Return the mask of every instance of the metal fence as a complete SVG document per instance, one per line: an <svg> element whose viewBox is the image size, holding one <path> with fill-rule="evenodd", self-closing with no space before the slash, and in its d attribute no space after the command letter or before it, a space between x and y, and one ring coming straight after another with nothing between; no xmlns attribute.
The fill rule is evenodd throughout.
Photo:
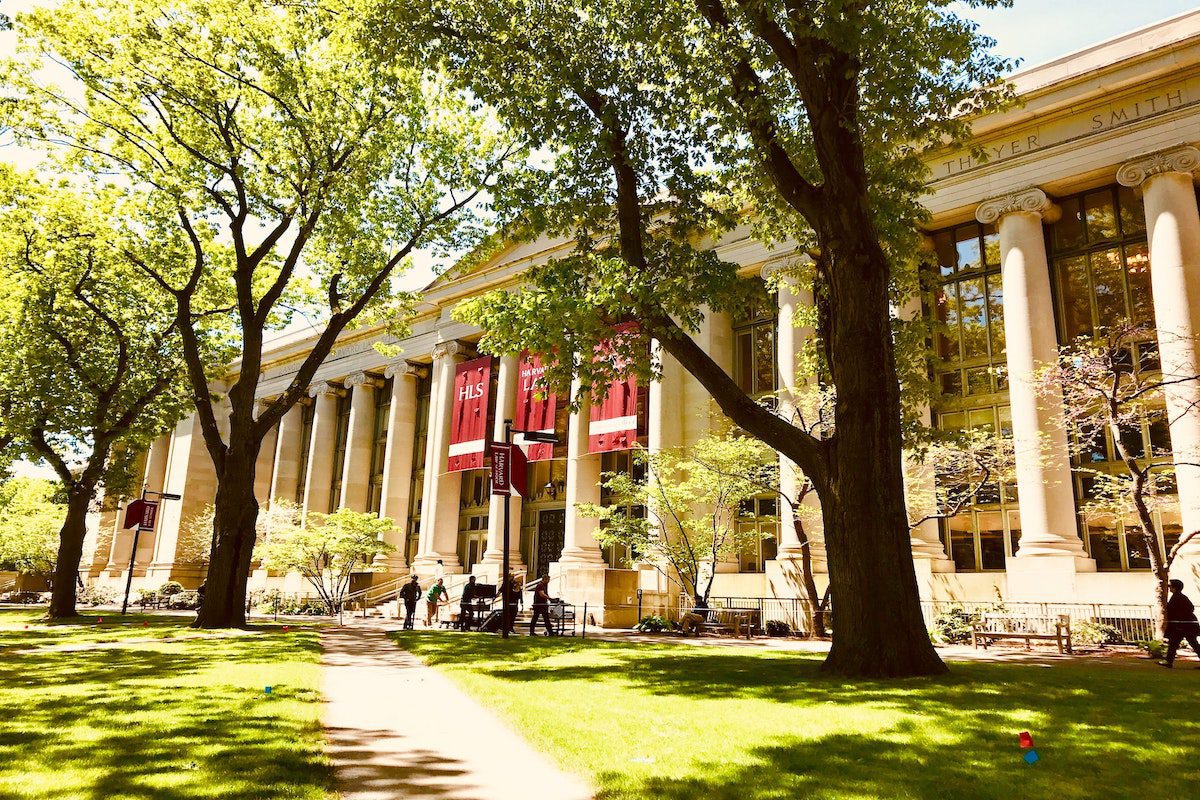
<svg viewBox="0 0 1200 800"><path fill-rule="evenodd" d="M927 628L932 629L939 614L958 609L980 617L986 613L1001 613L1015 616L1054 620L1060 615L1069 616L1073 623L1086 621L1110 626L1115 629L1120 641L1128 643L1156 639L1153 608L1149 605L1121 604L1045 603L995 601L921 601L922 614ZM709 597L709 606L717 608L735 608L756 610L763 628L772 620L785 623L794 633L810 636L808 604L803 598L726 597ZM832 603L828 603L825 612L827 627L832 621ZM681 597L681 608L690 604L689 598Z"/></svg>

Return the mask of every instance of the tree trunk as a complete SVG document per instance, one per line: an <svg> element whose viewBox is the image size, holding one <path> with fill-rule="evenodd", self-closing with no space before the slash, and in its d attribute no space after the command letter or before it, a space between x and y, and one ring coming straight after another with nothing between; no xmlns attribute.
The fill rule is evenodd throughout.
<svg viewBox="0 0 1200 800"><path fill-rule="evenodd" d="M259 508L254 492L255 462L257 455L244 448L231 448L226 455L223 474L219 475L217 492L214 503L214 548L210 556L204 596L195 625L200 628L245 627L247 587L256 535L256 524Z"/></svg>
<svg viewBox="0 0 1200 800"><path fill-rule="evenodd" d="M91 491L80 489L69 495L66 517L60 531L59 543L50 606L47 617L53 619L63 619L77 616L76 601L78 572L87 531L87 516L91 498Z"/></svg>

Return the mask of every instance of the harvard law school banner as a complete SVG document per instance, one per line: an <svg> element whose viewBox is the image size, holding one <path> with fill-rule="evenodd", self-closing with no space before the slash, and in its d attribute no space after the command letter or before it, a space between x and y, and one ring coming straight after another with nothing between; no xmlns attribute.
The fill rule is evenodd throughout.
<svg viewBox="0 0 1200 800"><path fill-rule="evenodd" d="M492 357L486 356L456 365L449 449L448 472L482 468L484 464L487 434L487 426Z"/></svg>
<svg viewBox="0 0 1200 800"><path fill-rule="evenodd" d="M604 400L593 399L590 408L588 453L599 453L629 449L637 443L637 385L635 376L631 375L622 380L614 380L609 386ZM606 343L598 347L595 356L596 360L614 360L620 357L610 344ZM635 328L635 323L627 323L614 329L614 335L618 336ZM620 364L614 363L614 368L620 368Z"/></svg>
<svg viewBox="0 0 1200 800"><path fill-rule="evenodd" d="M520 431L536 431L550 434L554 433L557 399L555 394L549 393L538 384L538 380L545 371L541 356L526 350L522 352L518 366L518 378L514 427ZM524 449L526 460L531 462L552 459L554 445L549 443L528 442L519 433L513 441Z"/></svg>

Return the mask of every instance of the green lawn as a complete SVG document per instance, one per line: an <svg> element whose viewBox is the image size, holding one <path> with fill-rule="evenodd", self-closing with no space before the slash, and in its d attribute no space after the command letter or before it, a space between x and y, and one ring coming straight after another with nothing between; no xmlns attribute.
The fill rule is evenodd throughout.
<svg viewBox="0 0 1200 800"><path fill-rule="evenodd" d="M322 751L319 721L319 648L315 627L264 625L247 634L190 639L189 617L103 615L102 625L91 615L75 623L39 623L40 610L0 610L0 798L59 800L225 798L300 798L325 800L331 796L331 775ZM73 649L89 643L101 645L94 649Z"/></svg>
<svg viewBox="0 0 1200 800"><path fill-rule="evenodd" d="M431 632L396 633L395 641L451 676L470 693L499 712L565 768L590 776L600 789L599 798L661 798L665 800L753 800L769 798L935 798L996 798L1195 797L1196 758L1200 751L1200 674L1187 662L1171 673L1147 663L1053 666L954 663L950 677L892 682L838 680L818 674L819 657L792 653L524 638L503 641L494 637ZM1017 733L1031 730L1041 761L1032 767L1022 762Z"/></svg>

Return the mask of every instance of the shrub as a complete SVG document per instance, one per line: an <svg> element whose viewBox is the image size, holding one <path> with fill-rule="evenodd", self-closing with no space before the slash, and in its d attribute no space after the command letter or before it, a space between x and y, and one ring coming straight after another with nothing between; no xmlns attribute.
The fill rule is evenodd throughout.
<svg viewBox="0 0 1200 800"><path fill-rule="evenodd" d="M167 604L169 608L178 609L193 610L199 608L201 599L199 593L193 590L183 590L170 596Z"/></svg>
<svg viewBox="0 0 1200 800"><path fill-rule="evenodd" d="M959 606L955 606L940 613L934 618L931 638L936 642L954 644L969 642L973 625L978 623L981 618L979 614L970 612Z"/></svg>
<svg viewBox="0 0 1200 800"><path fill-rule="evenodd" d="M173 581L169 581L162 584L157 591L159 594L167 597L171 597L179 594L185 591L185 588L180 583Z"/></svg>
<svg viewBox="0 0 1200 800"><path fill-rule="evenodd" d="M79 605L94 606L102 605L112 603L117 598L117 591L109 586L98 584L92 584L77 592L77 602Z"/></svg>
<svg viewBox="0 0 1200 800"><path fill-rule="evenodd" d="M661 616L651 615L642 618L635 627L635 629L642 632L657 633L669 630L675 630L677 627L674 622Z"/></svg>
<svg viewBox="0 0 1200 800"><path fill-rule="evenodd" d="M777 637L784 637L792 635L793 632L791 627L787 622L780 620L767 620L765 627L765 631L768 636Z"/></svg>
<svg viewBox="0 0 1200 800"><path fill-rule="evenodd" d="M1163 641L1159 640L1143 640L1136 642L1136 645L1150 657L1156 659L1160 659L1165 657L1166 647Z"/></svg>
<svg viewBox="0 0 1200 800"><path fill-rule="evenodd" d="M1122 639L1120 633L1114 626L1089 620L1078 620L1071 623L1072 643L1087 646L1100 646L1117 643Z"/></svg>

